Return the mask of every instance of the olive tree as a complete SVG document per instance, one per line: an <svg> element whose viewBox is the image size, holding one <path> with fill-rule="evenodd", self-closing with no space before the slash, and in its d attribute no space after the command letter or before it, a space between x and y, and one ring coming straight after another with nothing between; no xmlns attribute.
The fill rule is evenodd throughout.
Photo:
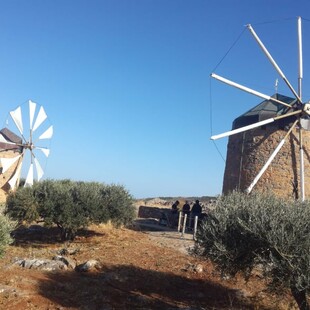
<svg viewBox="0 0 310 310"><path fill-rule="evenodd" d="M11 231L14 229L15 225L16 224L9 220L9 218L1 213L0 214L0 257L2 257L5 252L6 247L10 244L13 240L10 235Z"/></svg>
<svg viewBox="0 0 310 310"><path fill-rule="evenodd" d="M77 182L69 180L46 180L41 182L35 183L32 187L20 188L10 194L7 199L6 209L6 213L16 220L23 221L30 223L34 221L42 221L46 226L50 227L56 225L60 228L62 240L65 240L74 238L79 229L86 228L93 223L104 223L110 220L117 225L122 224L128 224L135 216L132 196L122 186L108 185L96 182Z"/></svg>
<svg viewBox="0 0 310 310"><path fill-rule="evenodd" d="M307 302L307 296L310 286L310 202L286 201L277 198L271 195L255 194L248 195L236 192L219 197L214 208L200 225L197 235L196 252L209 258L218 266L223 273L228 273L234 276L239 271L247 278L255 266L263 266L263 272L270 280L270 288L279 292L284 288L289 288L300 309L309 310L309 306Z"/></svg>

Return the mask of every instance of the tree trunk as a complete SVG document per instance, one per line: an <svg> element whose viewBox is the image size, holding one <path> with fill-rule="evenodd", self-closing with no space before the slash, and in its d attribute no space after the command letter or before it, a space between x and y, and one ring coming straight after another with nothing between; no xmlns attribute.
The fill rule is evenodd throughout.
<svg viewBox="0 0 310 310"><path fill-rule="evenodd" d="M307 299L306 290L299 291L296 287L291 287L291 292L296 302L297 303L300 310L310 310L309 305L307 301Z"/></svg>

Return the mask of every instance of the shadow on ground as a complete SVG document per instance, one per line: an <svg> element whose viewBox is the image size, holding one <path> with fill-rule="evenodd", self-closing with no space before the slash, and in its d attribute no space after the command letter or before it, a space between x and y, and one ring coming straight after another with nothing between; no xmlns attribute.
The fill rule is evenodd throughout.
<svg viewBox="0 0 310 310"><path fill-rule="evenodd" d="M136 231L166 231L170 232L177 231L177 227L174 227L172 228L166 225L161 225L159 224L159 220L150 218L139 218L135 220L133 225L130 228Z"/></svg>
<svg viewBox="0 0 310 310"><path fill-rule="evenodd" d="M253 309L255 308L243 300L239 291L226 288L222 286L208 281L196 279L187 279L186 274L182 276L134 267L129 265L121 265L123 266L112 267L104 266L99 272L93 273L84 273L70 272L52 273L46 274L46 278L39 283L39 293L52 302L64 307L70 307L81 309L193 309Z"/></svg>
<svg viewBox="0 0 310 310"><path fill-rule="evenodd" d="M53 227L49 228L39 225L32 225L28 227L26 226L21 226L12 232L12 236L14 240L14 245L27 247L29 245L33 247L37 246L41 246L49 244L63 243L63 240L61 240L61 230L57 227ZM77 236L82 236L87 238L93 236L104 235L92 230L85 229L81 229L77 231Z"/></svg>

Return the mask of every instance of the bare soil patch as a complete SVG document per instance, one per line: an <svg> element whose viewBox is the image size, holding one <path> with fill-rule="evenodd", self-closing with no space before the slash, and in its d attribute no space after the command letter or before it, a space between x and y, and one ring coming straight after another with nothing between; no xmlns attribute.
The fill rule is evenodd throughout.
<svg viewBox="0 0 310 310"><path fill-rule="evenodd" d="M295 309L291 298L287 295L280 298L266 293L264 279L254 275L247 284L243 279L229 280L223 280L210 262L188 254L187 249L193 245L192 236L186 234L182 239L180 234L172 230L166 229L159 230L143 228L137 226L132 229L116 229L108 225L91 226L89 231L82 231L74 241L69 243L61 243L57 237L57 230L25 230L16 235L16 243L10 246L4 258L0 260L0 309L14 310L35 309L172 309L200 310L205 309ZM13 266L12 262L17 258L42 258L49 259L65 247L71 253L70 257L78 264L94 259L100 262L100 267L90 272L80 272L70 269L63 271L49 272Z"/></svg>

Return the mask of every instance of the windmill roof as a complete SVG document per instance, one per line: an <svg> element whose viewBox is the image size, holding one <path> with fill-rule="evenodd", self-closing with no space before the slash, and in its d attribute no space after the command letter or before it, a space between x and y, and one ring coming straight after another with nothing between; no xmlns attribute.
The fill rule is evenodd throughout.
<svg viewBox="0 0 310 310"><path fill-rule="evenodd" d="M5 143L6 141L20 144L22 143L22 138L18 136L7 128L4 128L0 130L0 150L13 150L20 151L21 149L21 147L7 143Z"/></svg>
<svg viewBox="0 0 310 310"><path fill-rule="evenodd" d="M252 124L256 122L262 121L266 119L285 114L290 108L278 103L271 100L265 100L260 103L240 116L236 118L233 122L233 129L239 128L248 125ZM275 94L271 97L281 101L282 101L292 106L296 101L296 99L279 94ZM280 120L280 122L284 122L286 123L292 118L288 117L288 118L284 120Z"/></svg>

